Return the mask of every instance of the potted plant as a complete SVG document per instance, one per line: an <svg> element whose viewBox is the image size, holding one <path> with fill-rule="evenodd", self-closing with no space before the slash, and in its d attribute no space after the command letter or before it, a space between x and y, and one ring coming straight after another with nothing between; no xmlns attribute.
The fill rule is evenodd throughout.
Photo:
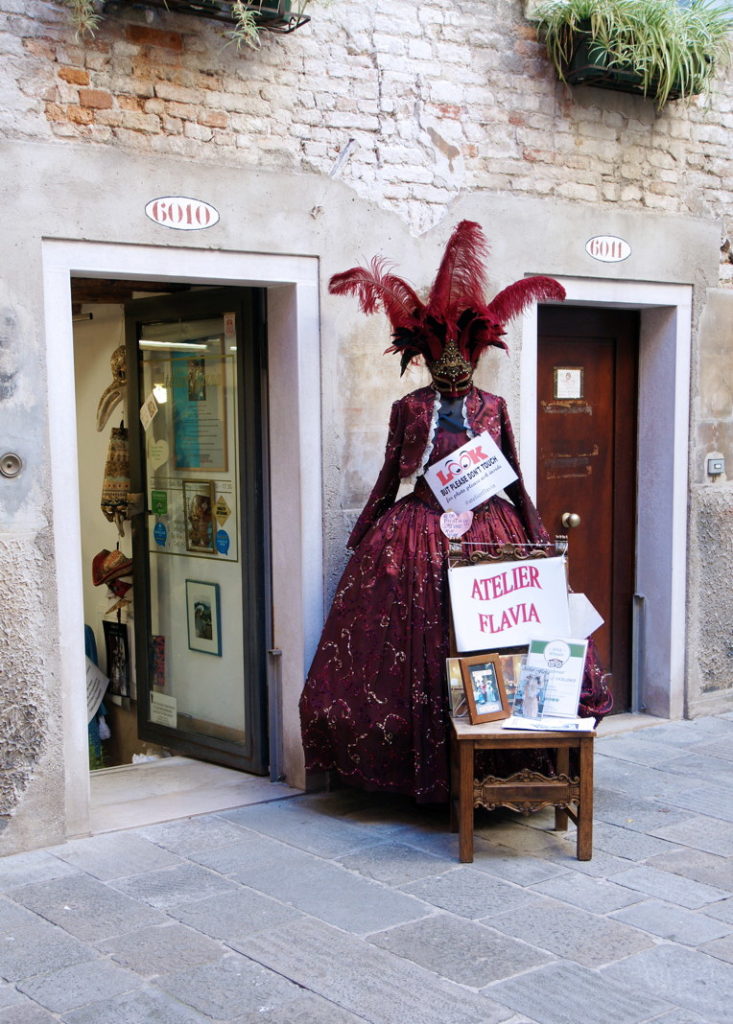
<svg viewBox="0 0 733 1024"><path fill-rule="evenodd" d="M302 13L310 0L136 0L136 7L140 5L227 22L232 25L229 34L238 49L245 45L255 49L259 44L259 34L262 29L279 32L290 32L311 20ZM101 6L98 0L63 0L69 12L69 18L78 35L94 35L101 21ZM117 6L124 6L126 0L119 0Z"/></svg>
<svg viewBox="0 0 733 1024"><path fill-rule="evenodd" d="M729 3L722 5L714 0L546 0L534 10L539 22L538 30L560 79L571 84L584 84L641 94L655 98L660 109L669 99L686 98L709 91L716 66L730 59L729 33L733 27L733 9Z"/></svg>

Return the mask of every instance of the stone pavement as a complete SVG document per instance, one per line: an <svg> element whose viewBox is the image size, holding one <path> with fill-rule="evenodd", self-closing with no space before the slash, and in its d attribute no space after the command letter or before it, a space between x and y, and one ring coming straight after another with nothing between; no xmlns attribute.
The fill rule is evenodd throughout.
<svg viewBox="0 0 733 1024"><path fill-rule="evenodd" d="M13 1024L408 1024L732 1024L733 1005L733 713L603 737L597 741L594 857L585 864L574 859L574 832L554 833L551 810L528 818L501 811L483 815L477 825L476 862L460 866L445 810L419 810L407 801L345 790L295 797L89 838L0 860L0 1023Z"/></svg>

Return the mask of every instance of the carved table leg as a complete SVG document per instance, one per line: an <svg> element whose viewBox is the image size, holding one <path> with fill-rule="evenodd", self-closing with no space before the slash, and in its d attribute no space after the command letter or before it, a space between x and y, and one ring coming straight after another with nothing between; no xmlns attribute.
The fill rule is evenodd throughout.
<svg viewBox="0 0 733 1024"><path fill-rule="evenodd" d="M473 863L473 837L474 817L473 794L474 756L474 743L470 742L459 742L459 798L458 802L459 820L459 858L462 863Z"/></svg>
<svg viewBox="0 0 733 1024"><path fill-rule="evenodd" d="M590 860L592 856L593 800L593 738L581 739L579 754L580 765L579 769L580 781L580 788L578 812L577 845L577 859L583 861Z"/></svg>
<svg viewBox="0 0 733 1024"><path fill-rule="evenodd" d="M556 749L556 771L558 775L564 775L569 778L570 749L566 747ZM566 808L560 807L555 807L555 830L560 831L567 831L568 825L568 816Z"/></svg>

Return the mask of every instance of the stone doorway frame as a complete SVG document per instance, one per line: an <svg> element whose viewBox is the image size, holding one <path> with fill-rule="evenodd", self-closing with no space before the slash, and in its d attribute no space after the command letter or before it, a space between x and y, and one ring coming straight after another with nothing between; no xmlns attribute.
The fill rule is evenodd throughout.
<svg viewBox="0 0 733 1024"><path fill-rule="evenodd" d="M272 646L283 652L270 677L271 764L278 773L281 767L291 785L303 788L305 779L296 701L322 625L322 557L321 418L313 415L314 401L320 395L319 266L317 257L210 250L172 246L131 245L45 239L42 245L48 412L53 427L49 440L58 608L58 634L62 692L65 780L66 835L83 835L89 833L89 781L83 631L82 577L72 318L70 304L70 278L75 275L88 277L166 280L209 286L255 286L268 290L268 393L270 409L270 455L273 631ZM278 409L287 409L288 416L278 417Z"/></svg>

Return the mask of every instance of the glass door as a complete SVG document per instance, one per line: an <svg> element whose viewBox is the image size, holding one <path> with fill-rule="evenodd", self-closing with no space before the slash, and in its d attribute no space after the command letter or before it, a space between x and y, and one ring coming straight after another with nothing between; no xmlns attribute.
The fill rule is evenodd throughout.
<svg viewBox="0 0 733 1024"><path fill-rule="evenodd" d="M159 299L136 300L125 306L131 417L130 430L131 485L137 504L133 522L135 642L139 737L184 754L262 774L267 770L265 649L269 618L265 497L265 440L264 292L252 289L204 289Z"/></svg>

